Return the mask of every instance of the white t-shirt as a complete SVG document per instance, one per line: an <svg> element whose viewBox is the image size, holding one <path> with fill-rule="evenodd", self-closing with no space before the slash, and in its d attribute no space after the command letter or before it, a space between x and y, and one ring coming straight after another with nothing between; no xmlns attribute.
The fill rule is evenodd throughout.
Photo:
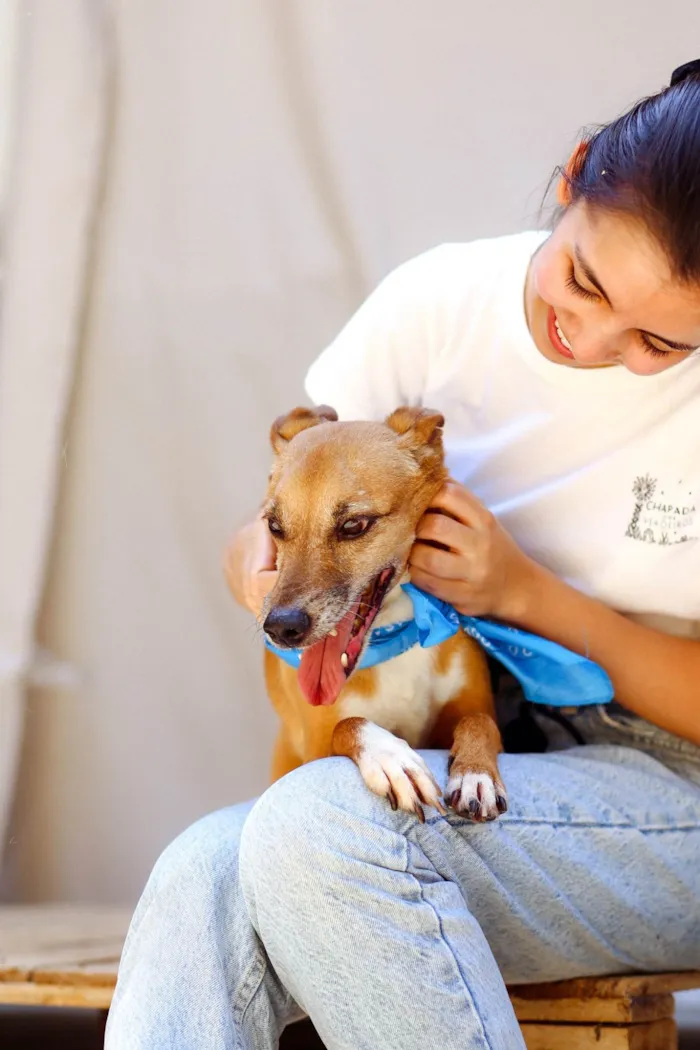
<svg viewBox="0 0 700 1050"><path fill-rule="evenodd" d="M402 403L440 410L446 418L445 442L449 472L488 505L525 552L572 585L631 617L677 635L700 637L700 357L695 356L655 376L637 377L622 367L576 370L549 361L538 351L528 331L524 310L524 286L529 260L547 234L526 234L438 247L397 268L379 286L307 373L306 389L313 403L333 405L341 419L383 419Z"/></svg>

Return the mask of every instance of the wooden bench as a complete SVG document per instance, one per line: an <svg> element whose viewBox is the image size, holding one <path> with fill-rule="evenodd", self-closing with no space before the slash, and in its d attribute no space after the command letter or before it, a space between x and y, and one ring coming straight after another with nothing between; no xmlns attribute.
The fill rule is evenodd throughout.
<svg viewBox="0 0 700 1050"><path fill-rule="evenodd" d="M0 906L0 1004L85 1007L102 1010L109 1008L116 980L116 972L131 914L130 910L95 907L50 906Z"/></svg>
<svg viewBox="0 0 700 1050"><path fill-rule="evenodd" d="M108 1010L115 985L117 969L130 913L123 909L33 906L0 908L0 1004L62 1006ZM529 1050L677 1050L673 992L700 987L700 973L687 973L588 978L548 984L515 986L508 989Z"/></svg>
<svg viewBox="0 0 700 1050"><path fill-rule="evenodd" d="M508 989L528 1050L635 1050L676 1050L678 1043L675 1020L675 1002L673 993L700 987L700 972L682 972L676 973L584 978L547 984L513 986Z"/></svg>

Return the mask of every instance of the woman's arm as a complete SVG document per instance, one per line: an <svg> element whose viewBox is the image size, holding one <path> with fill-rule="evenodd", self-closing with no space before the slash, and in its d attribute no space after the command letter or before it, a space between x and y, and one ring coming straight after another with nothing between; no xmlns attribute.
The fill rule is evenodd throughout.
<svg viewBox="0 0 700 1050"><path fill-rule="evenodd" d="M523 595L518 625L559 643L588 657L605 668L614 685L616 699L631 711L665 729L700 745L700 641L677 638L633 622L600 602L581 593L538 565L531 563L531 580Z"/></svg>
<svg viewBox="0 0 700 1050"><path fill-rule="evenodd" d="M421 524L411 560L411 576L415 585L450 603L465 615L491 615L550 639L593 660L605 669L612 681L618 701L633 712L667 730L700 745L700 642L676 638L632 622L595 599L585 596L527 557L491 514L469 491L450 482L434 505L437 513L428 513ZM434 542L448 549L435 549Z"/></svg>

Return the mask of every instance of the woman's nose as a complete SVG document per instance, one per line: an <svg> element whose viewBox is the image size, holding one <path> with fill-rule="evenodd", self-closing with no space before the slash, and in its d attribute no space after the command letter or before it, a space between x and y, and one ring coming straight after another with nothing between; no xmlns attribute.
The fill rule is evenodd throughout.
<svg viewBox="0 0 700 1050"><path fill-rule="evenodd" d="M620 358L619 349L616 345L615 340L607 335L603 331L595 330L587 332L581 332L576 338L571 340L572 351L577 362L590 365L599 364L611 364L617 362Z"/></svg>

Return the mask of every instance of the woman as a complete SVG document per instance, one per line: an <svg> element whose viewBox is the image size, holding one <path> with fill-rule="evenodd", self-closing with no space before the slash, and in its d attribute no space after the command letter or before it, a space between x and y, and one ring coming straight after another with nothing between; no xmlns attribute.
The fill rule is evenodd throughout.
<svg viewBox="0 0 700 1050"><path fill-rule="evenodd" d="M511 810L486 827L435 815L424 826L366 791L353 764L337 758L302 768L271 788L255 806L237 806L202 820L177 840L158 862L132 923L108 1030L108 1050L211 1047L272 1048L285 1024L305 1010L331 1050L485 1047L506 1050L524 1046L503 983L630 971L700 967L700 358L700 129L700 61L676 71L669 88L636 106L578 148L561 179L562 215L552 235L530 234L438 249L406 264L385 280L311 370L306 388L313 401L333 404L342 417L382 418L401 402L426 404L444 413L451 482L422 524L412 558L413 581L465 613L498 617L586 654L607 670L618 702L568 716L579 746L540 713L536 722L550 739L547 752L502 756ZM229 553L228 574L235 597L255 613L274 580L274 549L259 519L238 534ZM436 776L445 782L445 754L426 756ZM439 540L445 551L420 541Z"/></svg>

